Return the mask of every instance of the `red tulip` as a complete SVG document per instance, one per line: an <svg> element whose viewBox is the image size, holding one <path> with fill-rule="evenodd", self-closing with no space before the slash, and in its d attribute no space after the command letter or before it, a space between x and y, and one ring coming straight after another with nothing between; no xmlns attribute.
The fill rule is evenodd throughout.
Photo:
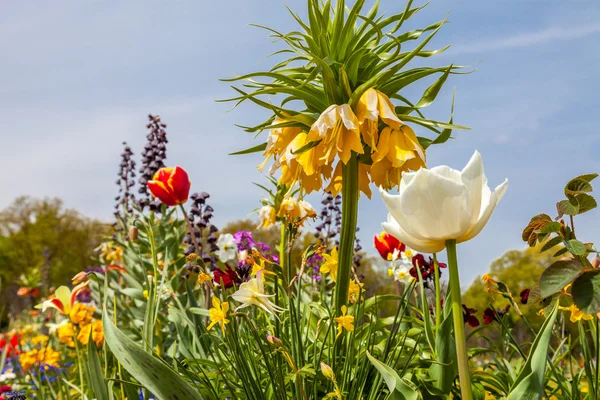
<svg viewBox="0 0 600 400"><path fill-rule="evenodd" d="M20 337L21 336L15 333L8 340L3 337L0 337L0 355L6 347L7 357L19 354L18 348Z"/></svg>
<svg viewBox="0 0 600 400"><path fill-rule="evenodd" d="M391 261L393 257L394 251L396 251L399 253L405 251L406 246L393 236L383 231L381 234L374 236L374 245L383 259Z"/></svg>
<svg viewBox="0 0 600 400"><path fill-rule="evenodd" d="M149 181L147 185L153 196L157 197L161 202L168 206L174 206L183 204L187 201L191 185L187 172L182 168L178 166L174 168L160 168L153 177L153 180Z"/></svg>

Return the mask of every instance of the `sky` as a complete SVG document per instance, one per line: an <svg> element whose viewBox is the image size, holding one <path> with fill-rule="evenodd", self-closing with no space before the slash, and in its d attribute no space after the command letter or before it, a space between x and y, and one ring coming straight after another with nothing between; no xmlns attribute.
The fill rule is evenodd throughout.
<svg viewBox="0 0 600 400"><path fill-rule="evenodd" d="M168 125L168 165L181 165L189 171L194 190L210 192L217 226L235 219L248 217L263 195L251 182L265 182L255 166L261 162L259 155L231 156L227 154L260 143L236 126L261 122L267 115L249 103L231 111L231 104L214 102L235 94L221 79L270 68L273 61L265 57L280 47L272 43L266 31L248 25L261 24L286 32L298 28L284 5L304 16L305 1L295 0L147 1L100 2L62 1L62 3L6 2L0 15L0 166L3 170L0 208L6 207L19 195L59 197L83 214L110 222L117 188L115 182L123 140L129 143L138 156L144 145L147 113L159 114ZM428 151L428 167L445 164L461 170L476 148L481 152L491 188L508 178L509 188L482 234L458 247L461 278L465 285L488 270L489 264L509 249L524 248L520 233L532 216L543 212L555 216L555 203L563 197L562 188L569 179L583 173L600 172L599 115L595 105L600 88L600 2L593 0L434 0L406 24L407 30L424 27L447 16L450 21L427 47L432 50L450 44L451 49L424 62L434 67L450 64L472 66L473 74L451 77L434 104L425 111L428 118L448 120L453 89L457 89L454 122L473 128L469 131L455 131L451 141ZM359 216L360 236L364 247L373 254L372 237L379 232L388 212L376 192L372 200L361 199ZM585 242L599 240L600 213L596 210L576 219L577 236ZM404 1L381 0L381 10L389 15L404 8ZM416 102L429 81L405 94ZM320 198L312 195L309 199L318 209Z"/></svg>

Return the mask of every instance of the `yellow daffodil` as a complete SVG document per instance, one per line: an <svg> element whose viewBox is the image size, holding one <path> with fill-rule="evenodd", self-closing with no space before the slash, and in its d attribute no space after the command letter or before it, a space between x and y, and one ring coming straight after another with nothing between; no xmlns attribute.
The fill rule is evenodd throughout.
<svg viewBox="0 0 600 400"><path fill-rule="evenodd" d="M267 229L268 228L276 223L276 212L275 208L269 205L265 205L260 209L259 214L260 223L257 229L263 228Z"/></svg>
<svg viewBox="0 0 600 400"><path fill-rule="evenodd" d="M364 140L372 149L376 149L379 135L379 121L394 129L399 129L403 124L397 116L395 112L395 108L388 96L377 90L370 88L362 95L356 108L357 112L356 114L360 125L360 129Z"/></svg>
<svg viewBox="0 0 600 400"><path fill-rule="evenodd" d="M341 335L344 329L350 332L354 332L354 325L353 327L354 320L354 316L350 315L346 315L347 311L347 307L342 305L341 310L341 316L334 318L334 319L337 324L337 332L336 339Z"/></svg>
<svg viewBox="0 0 600 400"><path fill-rule="evenodd" d="M274 296L265 294L263 275L262 271L258 271L256 278L253 278L246 282L242 283L237 291L232 294L232 298L238 302L243 303L235 309L236 311L253 305L259 307L269 313L275 314L276 312L280 312L285 310L270 302L269 298Z"/></svg>
<svg viewBox="0 0 600 400"><path fill-rule="evenodd" d="M337 247L334 247L330 254L322 254L325 261L320 268L320 272L325 274L329 273L333 281L336 282L337 278L338 262L338 254Z"/></svg>
<svg viewBox="0 0 600 400"><path fill-rule="evenodd" d="M571 322L573 323L577 322L581 320L591 320L595 317L591 314L587 314L582 311L574 304L573 304L569 307L560 307L559 305L559 309L569 311L571 312L570 319Z"/></svg>
<svg viewBox="0 0 600 400"><path fill-rule="evenodd" d="M88 344L90 336L90 333L93 341L98 347L103 344L104 340L103 326L102 321L95 321L90 324L84 326L80 330L77 336L77 340L84 345Z"/></svg>
<svg viewBox="0 0 600 400"><path fill-rule="evenodd" d="M354 304L359 300L364 284L355 280L351 280L349 285L348 296L348 301L353 304Z"/></svg>
<svg viewBox="0 0 600 400"><path fill-rule="evenodd" d="M225 333L225 324L230 322L227 318L227 314L229 310L229 303L225 302L221 303L220 299L214 296L212 298L212 303L213 307L209 310L209 314L211 322L207 327L208 331L209 330L218 323L221 325L223 336Z"/></svg>

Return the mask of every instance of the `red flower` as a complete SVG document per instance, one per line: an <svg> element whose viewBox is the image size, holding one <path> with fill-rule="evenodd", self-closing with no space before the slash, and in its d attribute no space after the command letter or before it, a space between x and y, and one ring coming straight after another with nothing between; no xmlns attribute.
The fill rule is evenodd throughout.
<svg viewBox="0 0 600 400"><path fill-rule="evenodd" d="M162 168L156 172L152 180L147 183L147 185L152 194L160 200L164 204L168 206L174 206L183 204L187 201L191 185L187 172L182 168L178 166L174 168Z"/></svg>
<svg viewBox="0 0 600 400"><path fill-rule="evenodd" d="M234 283L238 283L240 280L235 270L230 267L227 264L225 272L218 268L213 271L215 285L216 284L222 285L225 288L230 288L234 286Z"/></svg>
<svg viewBox="0 0 600 400"><path fill-rule="evenodd" d="M474 328L479 326L480 324L479 320L473 315L477 312L477 310L470 308L463 304L462 306L463 308L463 312L464 322L468 324L470 326Z"/></svg>
<svg viewBox="0 0 600 400"><path fill-rule="evenodd" d="M9 358L14 355L18 355L19 353L18 348L20 337L21 336L16 333L12 335L9 340L5 339L4 337L0 337L0 354L4 351L5 347L7 350L7 357L10 357Z"/></svg>
<svg viewBox="0 0 600 400"><path fill-rule="evenodd" d="M529 289L524 289L520 294L520 300L522 304L527 304L531 290Z"/></svg>
<svg viewBox="0 0 600 400"><path fill-rule="evenodd" d="M385 232L382 232L378 235L374 235L374 245L383 259L388 261L392 260L394 252L397 251L399 255L399 253L405 251L406 246L393 236Z"/></svg>
<svg viewBox="0 0 600 400"><path fill-rule="evenodd" d="M484 325L487 325L494 321L498 321L506 314L507 314L510 308L510 305L507 305L503 310L499 309L493 310L495 309L489 308L488 308L484 311L483 315Z"/></svg>

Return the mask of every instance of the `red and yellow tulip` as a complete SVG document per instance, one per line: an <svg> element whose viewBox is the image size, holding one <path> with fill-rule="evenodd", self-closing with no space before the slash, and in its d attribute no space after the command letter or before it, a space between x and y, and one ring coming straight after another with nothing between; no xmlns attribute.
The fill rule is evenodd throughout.
<svg viewBox="0 0 600 400"><path fill-rule="evenodd" d="M173 168L160 168L153 177L153 180L149 181L147 185L152 195L158 198L161 202L167 206L175 206L183 204L188 200L189 193L191 185L187 172L182 168L177 166Z"/></svg>

